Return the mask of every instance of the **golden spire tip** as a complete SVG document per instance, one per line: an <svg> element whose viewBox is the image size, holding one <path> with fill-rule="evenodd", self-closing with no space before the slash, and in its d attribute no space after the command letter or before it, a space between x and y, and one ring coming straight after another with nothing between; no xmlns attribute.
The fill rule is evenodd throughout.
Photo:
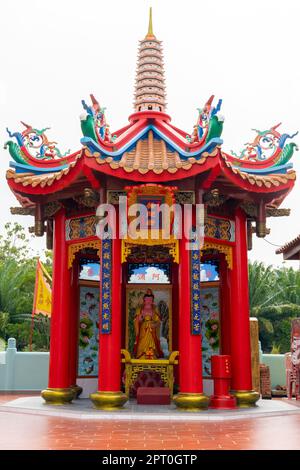
<svg viewBox="0 0 300 470"><path fill-rule="evenodd" d="M153 32L152 15L152 7L150 7L149 14L149 19L148 32L146 36L147 37L155 37Z"/></svg>

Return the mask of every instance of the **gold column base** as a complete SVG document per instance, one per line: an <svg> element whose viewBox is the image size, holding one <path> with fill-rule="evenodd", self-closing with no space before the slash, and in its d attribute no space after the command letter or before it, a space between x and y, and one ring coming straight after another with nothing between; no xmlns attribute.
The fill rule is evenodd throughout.
<svg viewBox="0 0 300 470"><path fill-rule="evenodd" d="M236 398L237 402L237 406L241 408L247 408L256 406L256 402L258 401L260 397L259 393L253 390L243 391L245 390L232 390L231 392Z"/></svg>
<svg viewBox="0 0 300 470"><path fill-rule="evenodd" d="M182 410L191 411L197 411L207 409L209 404L209 397L208 397L202 393L179 393L173 397L173 400L176 406Z"/></svg>
<svg viewBox="0 0 300 470"><path fill-rule="evenodd" d="M128 399L126 395L120 391L120 392L99 391L92 394L91 393L90 398L93 403L95 408L97 409L109 411L114 410L121 408L126 403Z"/></svg>
<svg viewBox="0 0 300 470"><path fill-rule="evenodd" d="M45 400L47 404L56 405L63 405L68 404L72 401L74 397L74 393L73 389L69 388L47 388L41 392L41 397Z"/></svg>
<svg viewBox="0 0 300 470"><path fill-rule="evenodd" d="M70 387L73 391L74 395L74 399L78 399L83 390L79 385L75 384L73 385L70 386Z"/></svg>

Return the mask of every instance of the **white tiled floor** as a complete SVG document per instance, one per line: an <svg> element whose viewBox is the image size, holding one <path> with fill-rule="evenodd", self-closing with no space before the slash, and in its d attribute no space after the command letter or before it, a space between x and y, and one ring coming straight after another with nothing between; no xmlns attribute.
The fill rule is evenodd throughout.
<svg viewBox="0 0 300 470"><path fill-rule="evenodd" d="M34 397L29 397L19 398L6 403L0 406L0 411L5 411L29 414L34 414L91 420L115 419L120 420L135 420L200 421L217 421L237 419L252 418L256 417L285 415L289 413L300 413L300 408L282 400L260 400L257 407L232 410L208 410L196 412L179 411L174 404L168 405L137 405L135 401L131 401L125 405L123 409L113 411L107 411L95 410L89 399L83 399L75 400L72 404L60 406L46 405L42 397Z"/></svg>

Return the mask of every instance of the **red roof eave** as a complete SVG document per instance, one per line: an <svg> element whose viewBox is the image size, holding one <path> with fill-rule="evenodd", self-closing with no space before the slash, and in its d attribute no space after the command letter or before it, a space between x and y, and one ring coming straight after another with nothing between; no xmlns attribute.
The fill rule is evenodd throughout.
<svg viewBox="0 0 300 470"><path fill-rule="evenodd" d="M11 189L15 192L28 195L35 194L40 195L49 194L61 191L73 184L81 172L85 173L87 177L91 174L86 171L88 169L120 179L128 181L139 182L143 182L164 183L193 177L199 174L214 170L218 173L217 169L219 167L223 175L236 187L255 194L273 194L283 192L287 195L294 185L295 179L286 179L284 183L271 184L268 188L263 182L257 183L251 183L247 178L254 182L256 177L252 175L243 176L240 172L227 166L225 162L220 155L213 157L208 157L204 163L200 164L195 163L187 170L179 167L176 172L172 173L166 170L159 174L151 170L143 174L136 170L128 172L123 168L112 168L108 162L99 164L95 158L89 157L84 155L74 163L67 169L57 174L53 174L53 179L49 178L49 183L44 181L42 175L39 183L36 177L33 187L29 182L24 185L20 182L16 182L14 178L8 178L8 183ZM276 175L270 175L270 177L276 177ZM279 175L282 179L285 175Z"/></svg>

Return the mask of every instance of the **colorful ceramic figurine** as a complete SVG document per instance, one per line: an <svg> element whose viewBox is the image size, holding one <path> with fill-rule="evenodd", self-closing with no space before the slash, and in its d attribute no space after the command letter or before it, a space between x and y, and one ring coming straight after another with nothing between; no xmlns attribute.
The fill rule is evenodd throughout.
<svg viewBox="0 0 300 470"><path fill-rule="evenodd" d="M264 163L269 167L281 167L287 164L291 158L295 149L297 149L297 145L293 142L286 144L286 141L295 137L299 133L297 132L291 135L285 133L281 134L276 130L281 124L277 124L269 129L261 131L253 129L257 134L255 138L252 142L246 144L245 148L238 155L234 152L231 153L240 160L240 166L246 166L246 162L255 163Z"/></svg>
<svg viewBox="0 0 300 470"><path fill-rule="evenodd" d="M209 142L213 138L220 138L223 128L224 117L219 114L221 107L222 103L222 99L220 99L215 107L212 105L214 97L213 94L206 103L203 108L198 108L199 115L198 119L191 136L187 136L186 138L189 143L200 142Z"/></svg>
<svg viewBox="0 0 300 470"><path fill-rule="evenodd" d="M26 154L28 154L35 159L44 160L57 160L61 159L70 153L70 150L62 154L58 147L56 147L57 142L49 140L44 132L50 129L49 127L39 130L21 121L25 129L22 133L18 132L12 133L7 129L10 138L15 138L17 142L10 141L6 142L5 147L8 147L11 155L17 162L27 164ZM21 151L23 147L25 153Z"/></svg>

